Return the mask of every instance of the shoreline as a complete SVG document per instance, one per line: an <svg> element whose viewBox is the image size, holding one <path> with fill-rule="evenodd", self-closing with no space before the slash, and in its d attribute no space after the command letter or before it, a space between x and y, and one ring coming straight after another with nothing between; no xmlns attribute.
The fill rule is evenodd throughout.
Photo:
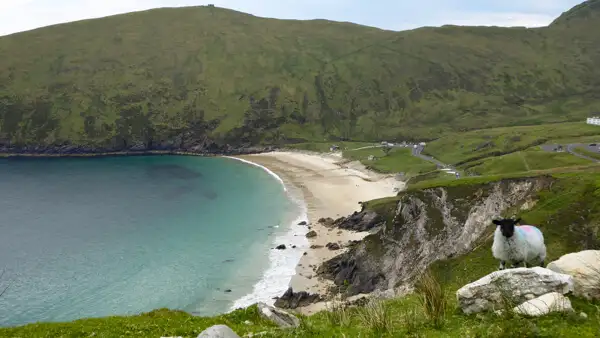
<svg viewBox="0 0 600 338"><path fill-rule="evenodd" d="M286 226L285 231L273 237L268 254L269 260L267 269L264 270L259 281L252 285L252 290L247 294L242 297L235 300L229 309L228 312L247 307L258 302L262 302L267 304L273 306L276 297L281 296L288 288L289 281L295 273L295 268L303 253L308 247L308 241L305 236L305 231L306 227L298 224L302 222L308 222L308 216L306 206L304 202L302 194L297 188L263 165L241 158L230 156L222 156L222 158L226 158L259 168L267 173L279 182L291 203L297 206L297 211L282 226ZM280 244L286 244L286 250L281 250L273 249Z"/></svg>
<svg viewBox="0 0 600 338"><path fill-rule="evenodd" d="M154 155L163 156L188 156L211 157L226 157L239 156L253 154L259 154L265 152L272 151L273 148L249 148L244 151L218 152L198 152L182 150L142 150L120 151L94 152L50 152L46 153L38 152L0 152L0 158L79 158L112 157L143 156L150 156Z"/></svg>
<svg viewBox="0 0 600 338"><path fill-rule="evenodd" d="M317 219L330 217L334 219L347 216L361 209L358 202L395 195L404 188L405 183L394 179L392 175L385 175L370 171L357 161L353 162L344 161L342 157L329 154L295 151L276 151L257 154L238 156L233 158L261 167L280 178L289 189L299 189L307 212L307 225L300 226L302 231L300 235L308 242L306 246L293 249L289 248L280 251L303 250L296 264L294 272L286 283L286 288L276 296L281 296L289 286L296 292L303 291L320 294L326 296L333 282L316 276L316 268L326 261L344 252L347 243L364 238L368 233L329 228L319 223ZM296 310L307 315L326 309L326 302L319 302ZM341 250L330 250L325 246L329 243L340 244ZM312 230L318 235L307 239L305 234ZM291 229L298 225L292 224Z"/></svg>

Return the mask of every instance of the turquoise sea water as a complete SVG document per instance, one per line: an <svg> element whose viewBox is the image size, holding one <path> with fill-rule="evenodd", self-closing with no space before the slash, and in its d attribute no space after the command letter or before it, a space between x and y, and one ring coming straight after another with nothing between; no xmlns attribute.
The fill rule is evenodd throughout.
<svg viewBox="0 0 600 338"><path fill-rule="evenodd" d="M0 270L5 272L0 281L0 290L9 287L0 301L0 325L9 326L38 321L66 321L79 318L138 313L165 307L205 315L228 311L236 300L251 293L271 264L269 260L276 236L283 237L300 212L298 205L291 200L281 184L263 169L231 159L165 156L145 156L85 159L0 159ZM291 250L288 255L299 254Z"/></svg>

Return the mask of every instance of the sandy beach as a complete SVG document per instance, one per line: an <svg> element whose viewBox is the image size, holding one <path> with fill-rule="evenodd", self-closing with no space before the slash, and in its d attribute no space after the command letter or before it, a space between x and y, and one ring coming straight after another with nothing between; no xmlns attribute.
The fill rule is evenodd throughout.
<svg viewBox="0 0 600 338"><path fill-rule="evenodd" d="M346 245L349 241L361 239L369 233L353 232L344 230L328 228L318 223L318 219L330 217L334 219L347 215L360 210L359 202L395 195L404 188L404 183L389 175L384 175L369 171L359 162L347 162L338 154L322 154L302 152L272 152L260 154L240 156L238 157L264 166L280 176L286 185L297 188L302 194L308 210L309 222L310 229L318 233L316 237L309 238L309 245L320 247L306 250L307 254L302 257L296 269L296 275L292 277L290 285L295 291L304 291L325 295L329 287L333 285L331 281L316 277L315 270L323 262L342 253L345 249L332 251L325 247L329 242L336 242L342 246ZM321 306L310 306L299 311L308 314L323 308Z"/></svg>

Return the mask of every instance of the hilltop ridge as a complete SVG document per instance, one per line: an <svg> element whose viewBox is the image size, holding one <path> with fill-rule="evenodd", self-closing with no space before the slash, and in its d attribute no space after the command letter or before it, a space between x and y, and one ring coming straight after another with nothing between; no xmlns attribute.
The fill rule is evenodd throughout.
<svg viewBox="0 0 600 338"><path fill-rule="evenodd" d="M444 132L503 126L578 121L600 108L600 72L596 67L600 50L600 21L586 20L574 25L553 25L540 29L448 26L396 32L353 24L316 20L307 21L267 19L225 9L204 7L158 9L47 27L0 38L0 152L95 152L154 149L220 153L228 149L322 140L434 139Z"/></svg>

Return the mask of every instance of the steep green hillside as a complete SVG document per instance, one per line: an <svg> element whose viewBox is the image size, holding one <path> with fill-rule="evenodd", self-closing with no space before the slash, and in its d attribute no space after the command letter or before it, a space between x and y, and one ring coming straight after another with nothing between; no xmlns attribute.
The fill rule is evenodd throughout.
<svg viewBox="0 0 600 338"><path fill-rule="evenodd" d="M198 151L220 151L225 143L237 146L343 138L357 140L416 138L434 139L442 132L476 129L486 127L580 120L591 112L600 110L600 22L598 18L598 0L591 0L566 13L549 27L540 29L450 26L394 32L351 24L319 20L301 21L266 19L214 7L160 9L54 26L0 38L0 146L3 151L27 150L40 153L46 145L78 145L86 152L100 147L106 150L183 148ZM62 151L75 151L67 146Z"/></svg>

